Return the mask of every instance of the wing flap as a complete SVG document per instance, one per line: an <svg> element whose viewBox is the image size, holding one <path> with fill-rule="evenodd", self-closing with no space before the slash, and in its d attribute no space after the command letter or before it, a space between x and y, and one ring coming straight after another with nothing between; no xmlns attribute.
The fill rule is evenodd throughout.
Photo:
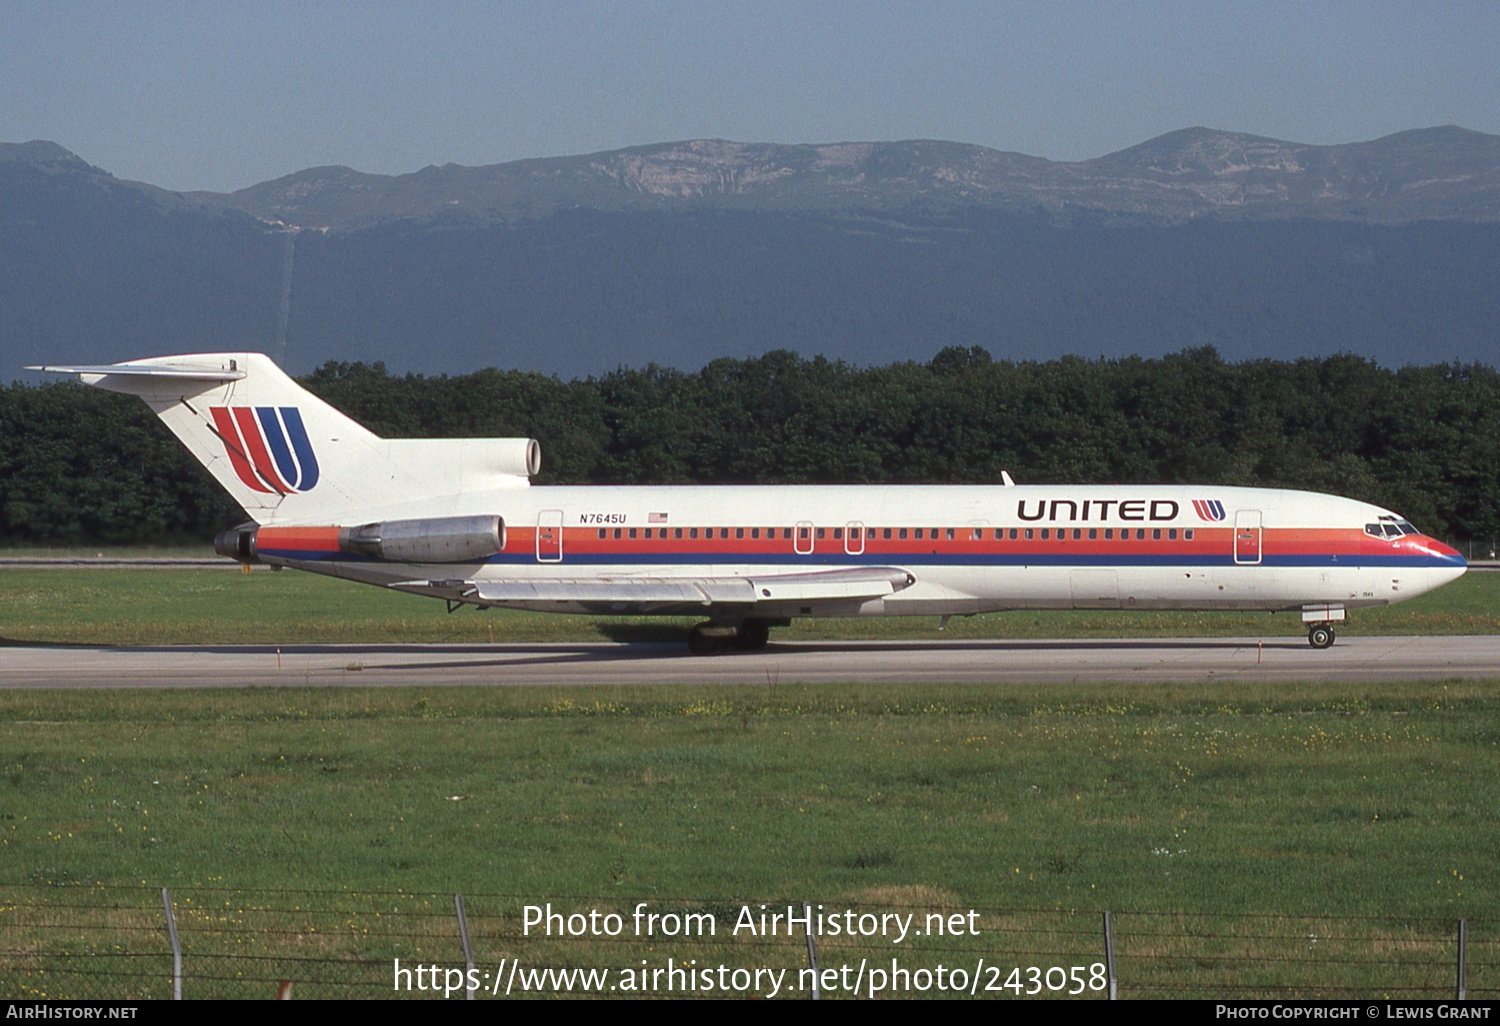
<svg viewBox="0 0 1500 1026"><path fill-rule="evenodd" d="M892 566L818 572L728 577L521 578L468 580L413 580L390 584L393 589L461 602L484 604L558 602L680 606L684 604L707 606L723 604L746 605L780 602L879 598L913 584L910 573Z"/></svg>
<svg viewBox="0 0 1500 1026"><path fill-rule="evenodd" d="M688 602L707 605L714 601L736 601L736 596L726 590L711 589L719 594L712 594L702 586L708 582L687 580L613 579L576 579L524 580L475 581L476 596L483 601L564 601L587 602L674 603ZM749 601L746 595L737 598L738 601Z"/></svg>

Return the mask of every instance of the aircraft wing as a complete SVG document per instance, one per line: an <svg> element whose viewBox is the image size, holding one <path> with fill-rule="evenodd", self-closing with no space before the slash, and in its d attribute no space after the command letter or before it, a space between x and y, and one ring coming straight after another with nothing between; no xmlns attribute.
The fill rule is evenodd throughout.
<svg viewBox="0 0 1500 1026"><path fill-rule="evenodd" d="M734 576L535 578L467 580L414 580L390 584L393 589L460 602L479 604L558 602L625 604L636 606L710 606L718 604L749 605L772 602L878 598L889 595L915 582L910 572L897 567L870 567L801 573Z"/></svg>

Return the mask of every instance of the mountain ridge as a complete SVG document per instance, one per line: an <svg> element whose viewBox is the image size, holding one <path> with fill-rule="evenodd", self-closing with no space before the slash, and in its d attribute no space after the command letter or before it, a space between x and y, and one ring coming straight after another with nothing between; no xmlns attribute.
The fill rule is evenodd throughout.
<svg viewBox="0 0 1500 1026"><path fill-rule="evenodd" d="M1364 143L1319 148L1198 126L1075 164L934 140L787 146L704 139L474 168L446 164L388 177L336 166L305 170L232 194L180 193L117 178L51 142L0 144L0 368L59 362L99 363L151 354L244 349L268 352L299 373L331 361L384 361L393 369L445 374L498 365L572 376L653 363L683 368L780 348L868 365L929 357L943 347L983 347L1000 359L1156 355L1208 344L1231 360L1350 352L1392 366L1435 358L1492 362L1500 329L1500 138L1453 127L1407 131Z"/></svg>
<svg viewBox="0 0 1500 1026"><path fill-rule="evenodd" d="M938 140L796 144L748 143L711 139L662 143L570 157L537 158L477 167L449 164L395 176L372 175L344 168L310 169L221 196L217 201L271 221L337 230L398 217L459 217L477 220L512 220L577 205L606 209L671 209L687 205L767 210L978 206L1013 211L1038 211L1059 219L1078 213L1170 224L1207 216L1312 217L1398 224L1427 219L1500 220L1500 137L1447 126L1402 132L1367 142L1315 146L1205 128L1179 130L1111 154L1074 163Z"/></svg>
<svg viewBox="0 0 1500 1026"><path fill-rule="evenodd" d="M1177 130L1103 156L1071 163L943 140L786 144L700 139L650 144L572 156L531 158L489 165L432 165L399 175L379 175L339 165L307 168L229 193L198 191L172 194L205 207L235 209L277 226L340 231L396 220L516 221L574 207L618 210L718 207L767 211L856 209L884 211L973 207L1042 214L1060 221L1078 215L1143 223L1178 223L1203 218L1309 218L1395 224L1426 220L1500 221L1500 137L1454 126L1413 129L1362 142L1316 146L1197 126ZM0 144L0 161L106 173L54 143ZM123 188L157 187L112 179Z"/></svg>

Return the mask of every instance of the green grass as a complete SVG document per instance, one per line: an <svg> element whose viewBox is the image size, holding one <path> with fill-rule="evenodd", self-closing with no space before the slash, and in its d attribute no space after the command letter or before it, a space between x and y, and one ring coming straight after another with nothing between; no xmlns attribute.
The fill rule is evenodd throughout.
<svg viewBox="0 0 1500 1026"><path fill-rule="evenodd" d="M27 643L131 644L377 642L510 642L680 639L692 619L598 618L465 608L449 615L438 601L303 573L240 573L224 570L29 570L0 568L0 640ZM1296 613L1006 612L955 620L938 636L937 617L801 620L772 634L783 641L945 637L962 638L1224 636L1297 636L1305 631ZM1471 634L1500 632L1500 572L1472 572L1450 586L1389 608L1353 611L1341 634Z"/></svg>
<svg viewBox="0 0 1500 1026"><path fill-rule="evenodd" d="M109 883L493 890L498 882L544 894L658 893L712 897L798 893L852 895L867 887L937 886L976 903L1184 910L1479 913L1499 907L1500 710L1484 682L1437 685L1259 685L909 688L868 686L621 689L289 689L1 693L0 883Z"/></svg>
<svg viewBox="0 0 1500 1026"><path fill-rule="evenodd" d="M881 908L985 910L985 935L962 949L1020 960L1095 946L1098 910L1134 916L1121 954L1164 987L1221 979L1225 969L1285 981L1267 936L1322 937L1366 929L1376 940L1338 942L1350 957L1377 959L1358 979L1380 978L1406 945L1442 946L1443 925L1463 916L1491 923L1500 904L1500 711L1491 684L962 686L326 689L0 691L0 937L7 997L47 991L33 967L58 969L62 951L108 951L111 942L161 948L153 887L171 886L199 949L370 958L440 957L457 961L443 894L474 895L486 959L519 952L551 964L614 963L678 953L734 962L770 957L755 947L519 941L517 904L550 901L562 908L721 908L744 902L803 900ZM44 925L93 903L101 907L61 933ZM1279 916L1275 921L1195 919L1251 914ZM363 987L373 997L385 971L375 967ZM1382 916L1379 928L1347 917ZM1268 965L1244 967L1256 951Z"/></svg>
<svg viewBox="0 0 1500 1026"><path fill-rule="evenodd" d="M562 908L731 908L737 902L817 901L882 910L984 909L984 935L961 949L1016 963L1096 957L1097 911L1116 911L1128 994L1302 995L1354 988L1422 987L1451 977L1451 920L1476 919L1470 943L1499 966L1500 711L1488 682L1442 684L696 687L645 688L0 691L0 996L165 996L158 958L137 977L116 976L121 951L161 950L158 887L171 886L188 942L194 993L263 997L280 977L300 979L301 996L384 996L390 956L457 963L447 893L470 895L480 959L521 955L550 965L629 964L673 954L732 964L797 964L798 949L519 940L516 905L550 900ZM676 637L682 624L462 610L449 616L440 603L307 575L213 571L28 571L0 570L0 639L72 643L608 640ZM949 637L1301 634L1293 615L1010 613L951 622ZM1500 574L1470 574L1451 587L1386 610L1356 613L1346 633L1486 633L1500 629ZM935 637L935 619L802 622L777 638ZM1500 993L1500 981L1474 971L1470 985ZM824 964L861 953L834 945Z"/></svg>
<svg viewBox="0 0 1500 1026"><path fill-rule="evenodd" d="M0 558L17 559L161 559L166 558L217 559L211 545L199 544L184 544L172 546L37 546L0 548Z"/></svg>

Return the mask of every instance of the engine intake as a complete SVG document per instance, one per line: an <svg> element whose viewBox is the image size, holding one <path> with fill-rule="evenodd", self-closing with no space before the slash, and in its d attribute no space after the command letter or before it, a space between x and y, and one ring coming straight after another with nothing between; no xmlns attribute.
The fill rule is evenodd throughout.
<svg viewBox="0 0 1500 1026"><path fill-rule="evenodd" d="M471 562L485 559L502 551L506 542L503 517L489 515L385 521L340 529L338 537L339 550L385 561L421 563Z"/></svg>

